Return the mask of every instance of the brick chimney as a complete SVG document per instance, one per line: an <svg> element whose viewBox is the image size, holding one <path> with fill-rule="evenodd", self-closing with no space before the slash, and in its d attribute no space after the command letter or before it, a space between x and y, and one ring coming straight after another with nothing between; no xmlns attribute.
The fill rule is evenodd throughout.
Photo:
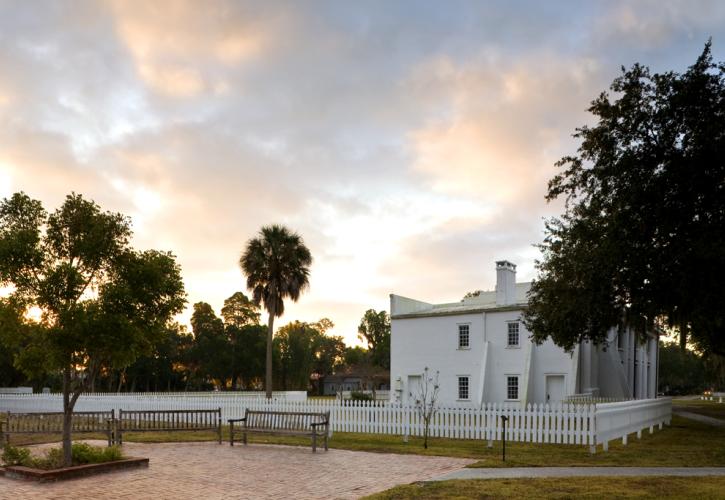
<svg viewBox="0 0 725 500"><path fill-rule="evenodd" d="M496 305L501 306L508 305L516 303L516 265L506 260L496 262L497 281L496 282Z"/></svg>

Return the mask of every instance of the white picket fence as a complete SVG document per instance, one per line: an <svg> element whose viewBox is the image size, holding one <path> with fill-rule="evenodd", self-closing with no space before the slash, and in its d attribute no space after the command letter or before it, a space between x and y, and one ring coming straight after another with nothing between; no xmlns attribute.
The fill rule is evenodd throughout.
<svg viewBox="0 0 725 500"><path fill-rule="evenodd" d="M719 403L723 403L723 399L725 398L725 393L721 392L715 392L710 395L706 396L701 396L700 398L701 400L712 401L716 401Z"/></svg>
<svg viewBox="0 0 725 500"><path fill-rule="evenodd" d="M621 438L626 442L627 434L637 432L640 436L642 429L669 422L671 417L671 398L659 398L612 403L540 405L496 404L485 404L481 407L451 407L439 408L429 427L431 437L438 437L498 441L503 438L503 416L507 417L506 440L524 442L589 445L592 452L598 443L606 449L609 440ZM299 400L279 398L270 402L263 398L236 393L160 393L153 395L147 394L83 394L76 404L76 411L131 410L222 409L223 420L243 417L246 408L256 410L297 411L331 411L331 431L412 436L423 435L424 423L415 408L381 401ZM35 394L31 395L0 395L0 411L22 412L57 411L62 410L62 397L57 394Z"/></svg>
<svg viewBox="0 0 725 500"><path fill-rule="evenodd" d="M641 438L641 431L647 427L652 434L655 424L661 429L664 423L669 425L671 420L671 398L659 398L655 399L639 400L601 404L597 405L596 414L596 428L595 432L596 440L594 444L602 444L604 450L608 450L608 442L615 439L622 438L624 444L627 444L628 434L636 432L638 438Z"/></svg>

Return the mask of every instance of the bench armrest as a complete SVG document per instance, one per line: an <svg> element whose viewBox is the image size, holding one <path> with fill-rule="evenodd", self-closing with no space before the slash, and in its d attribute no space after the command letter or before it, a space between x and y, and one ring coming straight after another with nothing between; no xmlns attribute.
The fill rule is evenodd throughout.
<svg viewBox="0 0 725 500"><path fill-rule="evenodd" d="M246 417L242 418L234 419L228 419L228 423L239 422L241 422L246 421Z"/></svg>
<svg viewBox="0 0 725 500"><path fill-rule="evenodd" d="M314 427L322 425L326 425L330 422L328 421L323 421L325 422L320 422L310 423L311 427Z"/></svg>

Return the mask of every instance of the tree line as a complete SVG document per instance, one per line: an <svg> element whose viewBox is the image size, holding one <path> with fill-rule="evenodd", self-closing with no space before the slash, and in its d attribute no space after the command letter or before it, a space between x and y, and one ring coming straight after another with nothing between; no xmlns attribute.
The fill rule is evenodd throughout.
<svg viewBox="0 0 725 500"><path fill-rule="evenodd" d="M185 325L174 322L167 324L151 352L140 356L131 364L123 368L104 367L87 388L92 392L147 392L229 390L260 390L264 388L267 326L260 323L260 308L242 292L237 292L225 300L219 316L207 302L194 303L190 329ZM359 337L368 347L346 345L342 336L331 335L332 321L325 317L314 323L294 321L276 330L273 342L273 370L274 390L303 390L315 394L323 393L321 383L325 376L350 370L364 373L372 368L389 369L390 322L386 312L370 309L362 318L359 329ZM58 392L62 387L61 373L40 371L31 377L17 368L13 358L18 353L9 345L4 345L0 335L0 380L7 386L31 385L38 391L44 386ZM15 321L16 327L24 322L20 308L13 311L6 299L0 305L0 326Z"/></svg>

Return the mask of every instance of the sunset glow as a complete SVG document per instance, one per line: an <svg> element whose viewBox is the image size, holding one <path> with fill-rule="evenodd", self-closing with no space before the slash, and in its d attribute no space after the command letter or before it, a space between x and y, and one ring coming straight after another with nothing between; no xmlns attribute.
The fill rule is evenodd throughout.
<svg viewBox="0 0 725 500"><path fill-rule="evenodd" d="M387 309L390 292L439 303L460 300L467 291L494 288L496 259L517 263L519 282L532 279L545 217L560 213L561 205L545 203L546 182L557 172L554 162L578 147L571 134L589 120L586 107L619 73L620 66L642 61L656 70L686 67L712 35L714 60L725 60L725 4L721 2L670 2L662 9L657 2L456 2L456 9L446 2L164 2L28 2L0 3L0 197L22 190L54 210L73 191L132 218L135 247L173 251L181 266L190 305L206 300L219 313L224 299L245 286L237 263L244 244L265 224L283 223L301 234L314 257L309 288L276 325L329 317L336 325L332 333L356 344L358 322L366 309Z"/></svg>

